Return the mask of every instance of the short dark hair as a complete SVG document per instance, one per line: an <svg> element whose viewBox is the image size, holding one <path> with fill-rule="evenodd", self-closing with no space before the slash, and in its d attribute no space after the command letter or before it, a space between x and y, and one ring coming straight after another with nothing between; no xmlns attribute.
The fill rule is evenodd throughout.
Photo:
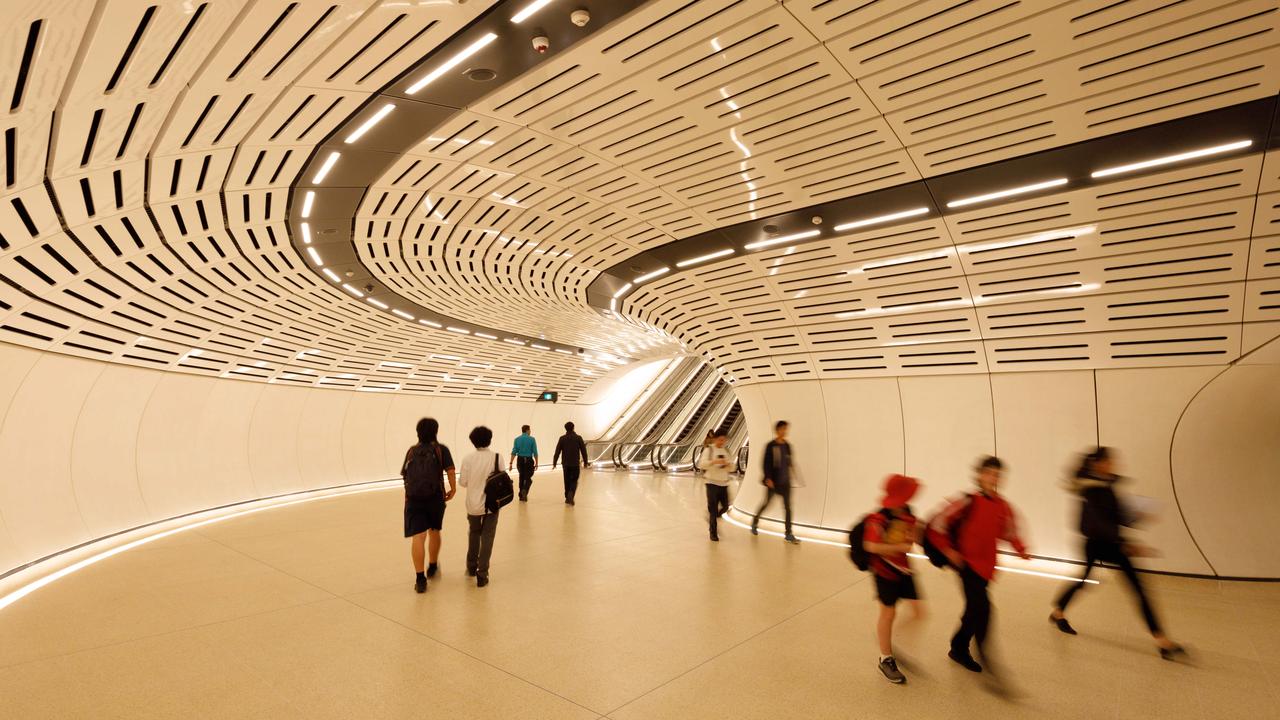
<svg viewBox="0 0 1280 720"><path fill-rule="evenodd" d="M439 426L438 422L432 418L421 418L416 425L416 434L420 444L427 445L437 442L437 438Z"/></svg>
<svg viewBox="0 0 1280 720"><path fill-rule="evenodd" d="M487 447L491 444L493 435L492 431L488 428L484 426L477 426L469 433L469 438L471 442L476 449Z"/></svg>
<svg viewBox="0 0 1280 720"><path fill-rule="evenodd" d="M989 455L983 457L976 466L976 470L979 472L989 469L998 470L1004 470L1004 463L996 456Z"/></svg>
<svg viewBox="0 0 1280 720"><path fill-rule="evenodd" d="M716 430L711 433L713 438L719 439L717 438L727 437L727 432L722 430Z"/></svg>
<svg viewBox="0 0 1280 720"><path fill-rule="evenodd" d="M575 426L573 422L569 421L564 424L565 430L571 432L574 430Z"/></svg>
<svg viewBox="0 0 1280 720"><path fill-rule="evenodd" d="M789 426L788 422L784 420L779 420L775 425L775 431L776 431Z"/></svg>
<svg viewBox="0 0 1280 720"><path fill-rule="evenodd" d="M530 426L526 424L521 426L521 432L524 433L529 433L530 431Z"/></svg>

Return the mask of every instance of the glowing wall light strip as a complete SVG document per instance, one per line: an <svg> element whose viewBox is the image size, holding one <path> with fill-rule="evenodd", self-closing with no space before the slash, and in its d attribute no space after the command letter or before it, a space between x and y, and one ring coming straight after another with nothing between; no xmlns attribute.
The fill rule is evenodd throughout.
<svg viewBox="0 0 1280 720"><path fill-rule="evenodd" d="M312 240L310 228L308 222L303 222L300 224L302 233L304 244L311 244Z"/></svg>
<svg viewBox="0 0 1280 720"><path fill-rule="evenodd" d="M925 207L920 207L913 209L865 219L851 222L835 226L833 229L838 232L857 228L925 214L929 212L929 208Z"/></svg>
<svg viewBox="0 0 1280 720"><path fill-rule="evenodd" d="M318 253L314 247L308 247L307 249L308 253L315 265L319 266L323 266L323 263Z"/></svg>
<svg viewBox="0 0 1280 720"><path fill-rule="evenodd" d="M750 243L743 247L748 250L753 250L777 245L789 242L815 237L819 235L821 231L815 230L811 230Z"/></svg>
<svg viewBox="0 0 1280 720"><path fill-rule="evenodd" d="M387 304L383 302L373 298L367 298L367 302L375 306L385 310L390 308Z"/></svg>
<svg viewBox="0 0 1280 720"><path fill-rule="evenodd" d="M662 276L670 271L670 267L664 267L660 269L646 274L636 278L633 280L633 284L640 284L649 280Z"/></svg>
<svg viewBox="0 0 1280 720"><path fill-rule="evenodd" d="M616 299L620 297L626 293L633 287L633 283L627 283L614 293L612 297Z"/></svg>
<svg viewBox="0 0 1280 720"><path fill-rule="evenodd" d="M313 184L320 184L331 170L334 166L340 157L340 153L336 151L331 152L313 178Z"/></svg>
<svg viewBox="0 0 1280 720"><path fill-rule="evenodd" d="M323 268L322 272L334 282L336 283L340 282L340 278L332 269L328 268Z"/></svg>
<svg viewBox="0 0 1280 720"><path fill-rule="evenodd" d="M405 319L411 321L415 320L414 316L406 312L399 309L392 309L391 312L396 315Z"/></svg>
<svg viewBox="0 0 1280 720"><path fill-rule="evenodd" d="M315 196L315 191L307 191L304 196L304 200L301 214L303 218L308 218L310 215L313 207Z"/></svg>
<svg viewBox="0 0 1280 720"><path fill-rule="evenodd" d="M376 491L393 489L401 487L400 479L375 483L355 489L340 491L309 491L271 500L257 501L262 504L224 515L200 520L199 515L193 516L187 524L155 533L92 555L22 586L0 598L0 611L36 591L72 574L119 554L180 533L217 523L261 512L319 500ZM216 509L210 513L223 512Z"/></svg>
<svg viewBox="0 0 1280 720"><path fill-rule="evenodd" d="M1125 165L1108 168L1090 173L1092 178L1100 178L1144 169L1227 152L1234 150L1246 148L1252 145L1252 140L1242 140L1234 142L1186 152Z"/></svg>
<svg viewBox="0 0 1280 720"><path fill-rule="evenodd" d="M413 95L481 50L498 37L493 33L488 33L475 41L441 65L414 83L406 90L406 94Z"/></svg>
<svg viewBox="0 0 1280 720"><path fill-rule="evenodd" d="M965 198L946 203L948 208L956 208L988 201L1037 191L1067 184L1068 178L1059 178L1051 180L1032 184Z"/></svg>
<svg viewBox="0 0 1280 720"><path fill-rule="evenodd" d="M732 248L728 248L681 261L676 263L676 268L682 268L687 267L730 255L734 254L736 250Z"/></svg>
<svg viewBox="0 0 1280 720"><path fill-rule="evenodd" d="M354 143L358 140L389 114L396 107L392 104L388 103L378 110L375 114L360 125L357 129L347 136L344 142L348 144Z"/></svg>
<svg viewBox="0 0 1280 720"><path fill-rule="evenodd" d="M527 5L511 18L511 23L519 24L548 5L553 0L536 0Z"/></svg>

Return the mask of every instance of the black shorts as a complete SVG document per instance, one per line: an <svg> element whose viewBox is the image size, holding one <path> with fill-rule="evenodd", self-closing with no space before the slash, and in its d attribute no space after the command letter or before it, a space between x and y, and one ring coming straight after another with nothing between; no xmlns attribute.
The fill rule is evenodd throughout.
<svg viewBox="0 0 1280 720"><path fill-rule="evenodd" d="M404 512L404 537L410 537L431 530L441 530L446 504L443 497L439 497L426 499L422 498L406 497Z"/></svg>
<svg viewBox="0 0 1280 720"><path fill-rule="evenodd" d="M909 575L903 575L893 579L884 578L878 573L873 573L875 578L876 595L881 604L890 607L894 606L900 599L917 600L918 596L913 576Z"/></svg>

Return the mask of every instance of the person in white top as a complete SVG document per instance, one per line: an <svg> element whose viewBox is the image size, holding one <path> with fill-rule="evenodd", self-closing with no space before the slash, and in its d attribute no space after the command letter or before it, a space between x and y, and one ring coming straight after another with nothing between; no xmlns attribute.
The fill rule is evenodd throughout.
<svg viewBox="0 0 1280 720"><path fill-rule="evenodd" d="M728 511L729 507L728 489L730 468L732 464L725 446L727 435L724 431L716 431L713 435L712 443L704 448L698 462L698 467L704 471L704 477L709 517L710 539L714 543L719 541L717 523L718 517Z"/></svg>
<svg viewBox="0 0 1280 720"><path fill-rule="evenodd" d="M467 563L467 575L476 577L477 587L484 587L488 584L490 560L498 521L498 511L487 512L485 504L485 486L489 475L499 468L500 456L489 448L494 434L488 427L476 426L469 435L469 439L476 449L461 460L459 483L466 490L465 505L468 516L469 529Z"/></svg>

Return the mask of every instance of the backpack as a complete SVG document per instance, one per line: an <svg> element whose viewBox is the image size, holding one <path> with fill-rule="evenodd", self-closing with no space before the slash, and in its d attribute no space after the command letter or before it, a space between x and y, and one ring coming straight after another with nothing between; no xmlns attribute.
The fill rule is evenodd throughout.
<svg viewBox="0 0 1280 720"><path fill-rule="evenodd" d="M441 452L438 444L432 443L430 450L419 444L411 448L406 458L402 471L406 496L428 499L432 499L444 496L443 465Z"/></svg>
<svg viewBox="0 0 1280 720"><path fill-rule="evenodd" d="M859 571L865 571L869 570L870 554L864 547L864 539L867 520L871 517L871 513L864 516L854 525L849 534L849 540L851 560Z"/></svg>
<svg viewBox="0 0 1280 720"><path fill-rule="evenodd" d="M942 568L951 566L951 561L945 554L933 541L931 537L933 531L928 529L923 534L921 546L929 560L935 567ZM973 506L974 496L967 492L965 505L949 528L949 535L951 547L955 548L958 543L959 532L966 521ZM937 516L936 514L929 518L926 528L930 527Z"/></svg>
<svg viewBox="0 0 1280 720"><path fill-rule="evenodd" d="M490 513L496 512L502 507L512 502L515 492L513 482L508 473L499 468L499 454L495 453L494 471L486 478L484 487L485 505L486 511Z"/></svg>

